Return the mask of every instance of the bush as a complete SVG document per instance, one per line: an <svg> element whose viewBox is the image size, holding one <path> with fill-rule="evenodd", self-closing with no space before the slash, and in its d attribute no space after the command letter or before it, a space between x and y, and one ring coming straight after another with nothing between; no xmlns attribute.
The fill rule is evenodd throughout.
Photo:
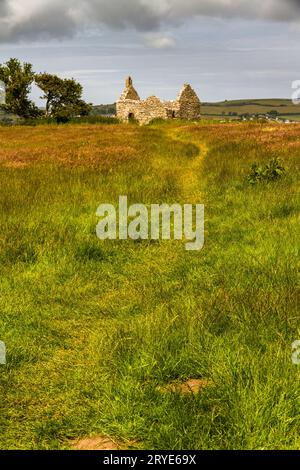
<svg viewBox="0 0 300 470"><path fill-rule="evenodd" d="M262 181L273 181L278 179L283 176L285 172L285 168L283 167L281 161L277 158L273 158L268 164L264 166L260 166L255 163L252 165L250 174L247 176L247 180L248 180L250 184L254 184L258 183Z"/></svg>
<svg viewBox="0 0 300 470"><path fill-rule="evenodd" d="M37 119L29 119L21 120L17 123L18 125L31 126L45 125L54 124L102 124L106 125L113 124L119 124L118 118L99 116L84 116L82 117L76 117L68 119L51 117L44 117Z"/></svg>

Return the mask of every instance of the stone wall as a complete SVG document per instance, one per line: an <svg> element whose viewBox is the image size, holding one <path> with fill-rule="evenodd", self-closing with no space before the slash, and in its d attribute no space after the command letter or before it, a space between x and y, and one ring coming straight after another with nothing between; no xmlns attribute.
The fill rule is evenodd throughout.
<svg viewBox="0 0 300 470"><path fill-rule="evenodd" d="M197 95L190 85L186 84L182 89L179 95L177 100L179 104L179 119L194 120L200 119L201 115L201 104L199 99Z"/></svg>
<svg viewBox="0 0 300 470"><path fill-rule="evenodd" d="M122 122L127 122L131 119L135 119L141 124L146 124L155 119L179 119L196 120L200 119L201 107L199 98L190 85L184 85L176 101L161 101L156 96L152 96L145 100L140 100L139 96L133 86L131 78L129 77L126 82L126 87L117 103L117 116Z"/></svg>
<svg viewBox="0 0 300 470"><path fill-rule="evenodd" d="M120 120L124 121L128 121L131 119L135 119L141 124L146 124L155 119L168 119L167 111L163 103L156 97L150 97L144 101L131 100L131 99L117 102L117 116Z"/></svg>

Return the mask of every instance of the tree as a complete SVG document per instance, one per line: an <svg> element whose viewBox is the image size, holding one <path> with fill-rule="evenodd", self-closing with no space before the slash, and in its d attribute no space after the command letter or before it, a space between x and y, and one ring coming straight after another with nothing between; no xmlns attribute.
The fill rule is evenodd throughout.
<svg viewBox="0 0 300 470"><path fill-rule="evenodd" d="M34 103L30 100L29 96L34 78L34 73L32 69L32 65L28 63L21 63L18 59L12 58L4 64L0 64L0 80L4 82L6 90L6 104L2 106L7 111L25 118L34 117L39 116L39 110Z"/></svg>
<svg viewBox="0 0 300 470"><path fill-rule="evenodd" d="M279 116L279 112L276 110L272 110L268 112L267 115L272 116L270 117L275 117Z"/></svg>
<svg viewBox="0 0 300 470"><path fill-rule="evenodd" d="M59 100L60 94L61 84L62 80L58 77L50 74L45 73L43 74L39 74L35 76L35 82L40 89L45 93L41 98L46 100L46 115L47 117L51 115L52 110L57 104Z"/></svg>
<svg viewBox="0 0 300 470"><path fill-rule="evenodd" d="M62 79L54 75L45 73L36 75L35 80L38 87L42 90L44 94L41 98L46 100L46 116L54 117L59 121L66 121L75 116L84 116L89 114L91 110L91 105L87 104L82 98L82 94L83 90L81 85L73 79Z"/></svg>

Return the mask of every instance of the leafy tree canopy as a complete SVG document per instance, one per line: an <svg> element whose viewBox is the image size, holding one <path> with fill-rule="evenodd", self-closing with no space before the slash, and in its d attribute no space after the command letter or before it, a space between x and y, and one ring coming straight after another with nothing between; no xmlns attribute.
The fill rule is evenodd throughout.
<svg viewBox="0 0 300 470"><path fill-rule="evenodd" d="M18 59L12 58L4 64L0 64L0 80L4 82L6 90L6 103L3 108L7 111L25 118L31 117L35 117L39 115L39 110L34 103L30 100L29 96L35 75L32 68L32 65L28 63L21 63Z"/></svg>
<svg viewBox="0 0 300 470"><path fill-rule="evenodd" d="M73 79L62 79L53 74L44 73L36 75L35 80L36 84L44 93L41 98L46 100L46 115L49 116L54 117L59 120L64 121L76 116L84 116L89 114L91 110L91 105L87 104L82 98L82 94L83 90L81 85Z"/></svg>

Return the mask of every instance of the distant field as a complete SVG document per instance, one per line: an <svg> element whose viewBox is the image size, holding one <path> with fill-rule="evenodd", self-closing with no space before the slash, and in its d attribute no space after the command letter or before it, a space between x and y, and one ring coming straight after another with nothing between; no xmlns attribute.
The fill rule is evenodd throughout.
<svg viewBox="0 0 300 470"><path fill-rule="evenodd" d="M105 435L127 447L153 449L300 449L300 368L291 363L292 343L300 338L298 274L300 125L241 123L182 123L174 121L142 127L135 125L55 125L31 127L0 127L0 302L0 338L7 346L7 366L0 365L0 449L69 449L76 438ZM117 204L119 195L128 195L129 203L205 203L205 246L201 252L186 252L183 241L99 241L96 236L96 209L103 201ZM274 182L263 181L253 186L245 179L254 163L265 166L273 158L280 158L285 169L284 177ZM199 394L180 395L170 384L181 384L190 378L200 380L203 386Z"/></svg>
<svg viewBox="0 0 300 470"><path fill-rule="evenodd" d="M263 100L246 100L228 101L217 103L202 103L202 111L203 117L209 117L209 116L217 118L226 116L227 118L230 114L234 113L239 116L247 114L266 114L273 111L278 111L278 117L294 120L300 120L300 105L298 106L294 105L291 100L283 99L265 99ZM229 117L234 118L234 115Z"/></svg>

